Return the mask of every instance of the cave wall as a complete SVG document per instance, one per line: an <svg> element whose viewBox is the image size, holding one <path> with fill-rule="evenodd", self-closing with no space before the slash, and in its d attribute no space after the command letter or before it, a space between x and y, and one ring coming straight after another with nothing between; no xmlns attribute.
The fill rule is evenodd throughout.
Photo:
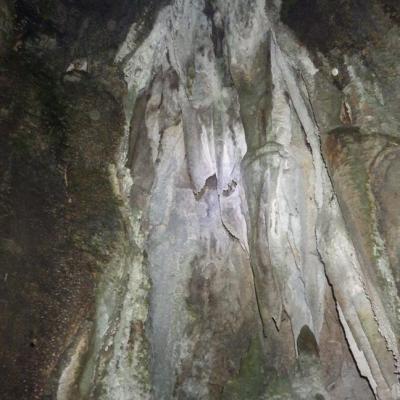
<svg viewBox="0 0 400 400"><path fill-rule="evenodd" d="M399 15L397 3L383 0L329 2L308 0L154 1L49 1L1 1L1 25L0 268L0 302L1 388L5 399L307 399L400 399L398 371L399 299L398 203L400 182L399 165Z"/></svg>

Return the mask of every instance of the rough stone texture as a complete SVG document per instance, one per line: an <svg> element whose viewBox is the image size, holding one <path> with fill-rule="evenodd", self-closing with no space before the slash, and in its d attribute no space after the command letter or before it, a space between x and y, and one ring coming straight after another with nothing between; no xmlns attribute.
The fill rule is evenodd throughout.
<svg viewBox="0 0 400 400"><path fill-rule="evenodd" d="M109 400L230 399L236 400L287 399L399 399L399 233L400 141L399 130L399 11L396 1L260 0L86 1L0 1L1 112L0 163L0 332L2 392L5 399Z"/></svg>

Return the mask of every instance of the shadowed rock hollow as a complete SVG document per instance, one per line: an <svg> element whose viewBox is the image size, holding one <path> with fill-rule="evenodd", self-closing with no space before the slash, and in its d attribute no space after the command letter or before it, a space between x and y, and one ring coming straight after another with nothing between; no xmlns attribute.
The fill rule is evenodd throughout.
<svg viewBox="0 0 400 400"><path fill-rule="evenodd" d="M396 1L262 0L182 0L156 1L0 0L0 397L6 400L45 399L70 400L311 400L399 400L400 234L400 76L399 7Z"/></svg>

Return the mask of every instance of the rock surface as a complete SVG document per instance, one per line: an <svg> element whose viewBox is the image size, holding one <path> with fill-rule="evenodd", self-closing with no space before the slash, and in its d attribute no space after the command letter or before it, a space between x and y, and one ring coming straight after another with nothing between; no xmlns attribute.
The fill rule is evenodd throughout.
<svg viewBox="0 0 400 400"><path fill-rule="evenodd" d="M67 0L4 1L0 1L0 114L0 306L1 390L5 399L118 400L220 399L224 400L335 399L400 399L399 319L400 149L400 74L399 7L396 1L258 0L85 1Z"/></svg>

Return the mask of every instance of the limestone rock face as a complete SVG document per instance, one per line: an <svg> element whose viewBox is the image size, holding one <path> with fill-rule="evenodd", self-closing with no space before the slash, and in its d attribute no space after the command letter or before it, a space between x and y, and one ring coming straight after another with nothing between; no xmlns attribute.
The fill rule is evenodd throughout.
<svg viewBox="0 0 400 400"><path fill-rule="evenodd" d="M399 15L397 3L384 0L334 2L305 0L199 0L87 2L57 0L31 8L23 1L2 6L2 37L11 37L13 28L18 42L0 44L0 56L4 57L2 111L6 133L1 150L0 203L5 226L0 235L2 285L0 346L7 346L2 363L9 381L0 384L7 399L120 400L220 399L225 400L332 399L400 399L399 373L400 205L400 69Z"/></svg>

